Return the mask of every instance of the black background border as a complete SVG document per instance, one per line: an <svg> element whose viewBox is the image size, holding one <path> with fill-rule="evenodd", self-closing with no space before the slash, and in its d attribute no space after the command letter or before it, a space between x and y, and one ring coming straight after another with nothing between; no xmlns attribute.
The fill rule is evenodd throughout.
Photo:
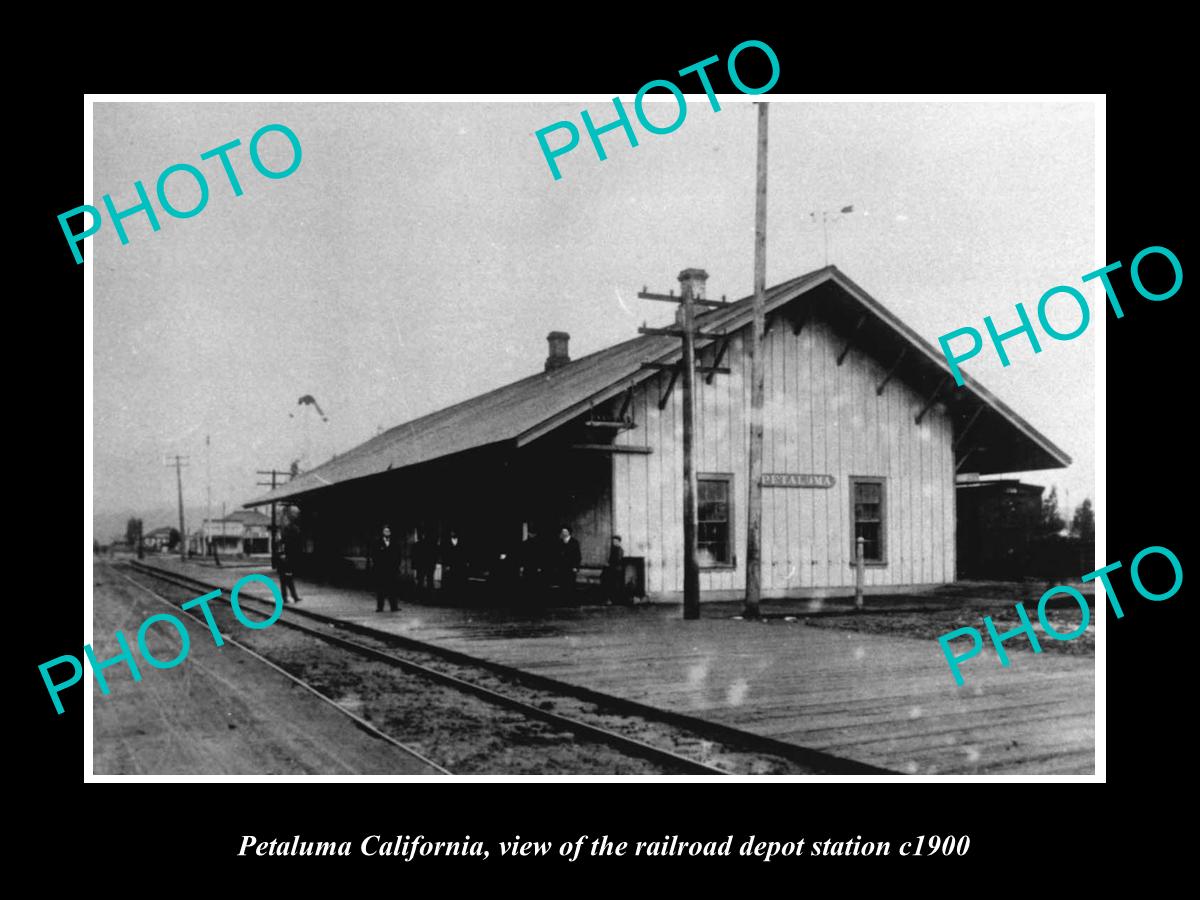
<svg viewBox="0 0 1200 900"><path fill-rule="evenodd" d="M13 774L35 773L40 793L26 811L33 844L53 856L83 857L81 872L99 875L113 850L137 851L143 864L182 858L204 863L205 876L276 879L357 870L474 879L504 868L560 876L568 865L554 860L423 861L237 858L241 835L358 841L367 834L420 834L439 839L523 837L560 841L585 833L634 840L679 833L690 839L754 834L773 840L825 837L904 840L919 834L971 834L973 846L966 860L795 860L774 862L758 872L907 872L926 880L967 865L1019 887L1021 869L1071 869L1111 830L1110 818L1132 812L1162 840L1151 811L1161 791L1153 783L1183 775L1177 723L1188 706L1183 662L1190 657L1183 611L1185 591L1160 604L1136 597L1126 575L1134 553L1153 543L1171 548L1190 571L1178 513L1189 502L1184 451L1189 446L1186 287L1168 301L1153 304L1138 297L1128 281L1129 260L1146 245L1169 246L1187 269L1184 239L1184 141L1177 131L1182 109L1168 80L1075 69L1049 78L976 64L881 79L835 67L838 46L814 60L810 42L792 33L751 28L742 35L627 43L618 54L597 46L564 55L535 40L498 58L485 44L407 44L386 60L377 55L342 77L341 90L369 88L410 92L475 92L483 74L489 92L598 92L629 97L643 84L753 37L770 42L782 64L776 93L807 91L1107 91L1107 255L1096 266L1120 259L1126 266L1113 277L1127 314L1120 321L1107 311L1107 560L1126 563L1114 581L1127 614L1120 621L1107 613L1107 779L1114 789L1042 781L859 786L821 783L701 784L358 784L86 785L82 784L80 689L68 693L68 714L54 716L35 665L63 653L79 653L80 598L52 582L55 566L37 567L10 606L21 649L14 657L20 750L29 756ZM83 268L75 266L54 217L83 202L79 169L83 95L66 87L27 99L26 120L38 128L36 145L21 158L18 227L33 229L31 285L19 306L22 332L57 336L59 311L80 296ZM50 380L38 391L28 371L16 408L35 438L24 447L69 446L45 431L63 416ZM708 878L762 863L732 860L654 860L640 865L670 877ZM171 78L173 90L235 92L259 87L237 74L213 80L214 65L200 77ZM46 534L62 532L62 505L46 501L26 525ZM302 70L283 87L295 92L331 90L327 71ZM570 864L569 869L624 874L638 861L627 859ZM166 90L161 81L118 84L100 77L94 90ZM57 371L52 352L21 364ZM994 303L998 309L1019 299L996 285ZM746 83L762 83L748 66ZM716 91L731 89L714 76Z"/></svg>

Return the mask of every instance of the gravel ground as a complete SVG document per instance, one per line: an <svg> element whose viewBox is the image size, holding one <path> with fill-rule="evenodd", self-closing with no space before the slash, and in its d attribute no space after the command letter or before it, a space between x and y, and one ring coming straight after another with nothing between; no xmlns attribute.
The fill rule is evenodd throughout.
<svg viewBox="0 0 1200 900"><path fill-rule="evenodd" d="M343 635L359 643L394 654L449 675L483 686L551 712L614 732L625 736L737 774L813 774L820 770L804 767L783 757L746 751L709 739L683 728L645 717L618 712L576 697L531 686L508 678L487 668L468 666L448 661L436 654L421 652L408 647L397 648L384 637L377 639L358 633ZM326 630L315 622L304 622L308 626Z"/></svg>
<svg viewBox="0 0 1200 900"><path fill-rule="evenodd" d="M642 775L682 774L660 763L648 761L612 746L500 706L381 662L367 659L278 623L267 630L251 631L237 622L227 602L210 605L220 628L386 732L456 774L607 774ZM818 771L783 758L743 750L712 741L683 728L639 716L624 715L572 697L514 682L485 668L454 664L435 654L396 648L383 639L347 633L307 620L304 625L330 631L549 710L738 774L810 774ZM127 573L177 603L195 594L138 573Z"/></svg>
<svg viewBox="0 0 1200 900"><path fill-rule="evenodd" d="M297 631L284 628L256 634L245 643L384 731L456 774L672 774L669 769L627 755L602 744L578 740L573 733L490 704L462 692L395 669L384 663L361 659Z"/></svg>

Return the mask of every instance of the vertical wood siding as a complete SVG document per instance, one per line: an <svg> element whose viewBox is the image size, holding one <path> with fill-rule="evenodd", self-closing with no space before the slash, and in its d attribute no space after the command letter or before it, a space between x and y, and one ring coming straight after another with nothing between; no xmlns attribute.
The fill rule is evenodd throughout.
<svg viewBox="0 0 1200 900"><path fill-rule="evenodd" d="M879 397L875 392L886 366L853 347L840 367L836 364L845 340L814 316L797 336L784 318L771 323L766 342L764 422L764 472L830 474L837 480L833 488L763 488L763 585L766 596L853 588L851 476L883 477L885 481L885 566L868 566L865 577L867 586L943 583L954 580L955 508L951 422L940 404L933 406L918 426L913 420L927 399L896 377ZM670 375L659 374L636 388L633 409L637 428L619 433L617 443L650 445L652 454L613 454L614 531L623 536L627 554L646 558L647 589L653 594L682 591L682 393L678 383L663 411L657 407ZM739 590L744 584L747 489L747 453L750 377L745 328L732 341L724 362L733 374L716 376L711 385L697 377L697 473L733 474L734 568L701 569L701 591Z"/></svg>

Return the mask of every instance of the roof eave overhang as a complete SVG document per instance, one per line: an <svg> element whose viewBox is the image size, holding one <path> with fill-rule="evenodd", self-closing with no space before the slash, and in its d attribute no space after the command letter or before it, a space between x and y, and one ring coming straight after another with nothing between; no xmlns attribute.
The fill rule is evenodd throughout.
<svg viewBox="0 0 1200 900"><path fill-rule="evenodd" d="M827 283L834 282L863 308L889 327L916 349L923 364L934 369L943 377L953 378L943 355L839 270L831 266L768 301L764 310L768 314ZM1020 461L1004 462L1005 454L994 452L988 458L994 461L980 474L995 474L1012 471L1030 471L1065 467L1071 464L1071 458L974 379L967 379L962 387L955 388L987 407L1007 425L1013 427L1032 444L1035 452ZM657 375L651 368L634 373L564 410L517 436L515 446L522 447L555 430L588 410ZM752 311L741 309L727 318L705 326L733 333L751 323ZM677 347L645 362L674 362L682 353ZM697 341L697 347L707 346L712 340Z"/></svg>
<svg viewBox="0 0 1200 900"><path fill-rule="evenodd" d="M765 308L767 314L826 284L833 282L864 310L904 340L906 346L916 350L917 363L909 362L907 366L919 365L926 374L934 373L941 378L953 378L944 356L837 268L831 266L798 279L795 285L768 298ZM1011 453L995 447L985 456L986 464L983 468L966 470L988 474L1058 468L1070 465L1072 459L974 379L967 379L963 386L955 388L985 407L1004 427L1010 427L1029 442L1025 448L1018 448ZM509 444L516 448L524 447L599 405L658 375L652 368L639 368L598 391L511 438L503 438L489 446ZM247 508L306 498L330 488L405 470L431 460L424 460L402 468L335 481L323 479L318 468L297 478L303 483L291 488L287 485L244 504ZM726 313L718 309L703 319L706 330L732 334L750 323L753 311L748 307L730 303L734 310ZM674 347L656 355L648 349L646 362L671 363L679 358L682 349ZM719 338L697 340L697 346L703 348ZM471 448L439 458L444 460L478 448Z"/></svg>
<svg viewBox="0 0 1200 900"><path fill-rule="evenodd" d="M419 461L403 466L334 481L327 479L316 469L298 475L296 479L263 496L242 504L244 509L284 502L299 502L334 488L343 487L351 484L360 485L372 479L384 478L407 472L418 466L441 462L468 454L515 446L514 441L509 438L461 450L447 455ZM291 487L297 480L305 483Z"/></svg>

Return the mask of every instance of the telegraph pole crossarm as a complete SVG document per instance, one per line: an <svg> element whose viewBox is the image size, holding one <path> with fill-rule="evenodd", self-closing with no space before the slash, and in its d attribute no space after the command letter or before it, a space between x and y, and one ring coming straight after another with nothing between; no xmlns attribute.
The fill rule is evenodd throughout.
<svg viewBox="0 0 1200 900"><path fill-rule="evenodd" d="M673 293L665 294L649 292L644 289L637 295L639 299L646 299L667 302L679 303L683 302L683 297L674 295ZM724 308L730 305L724 298L720 301L693 297L692 301L695 305L713 308Z"/></svg>
<svg viewBox="0 0 1200 900"><path fill-rule="evenodd" d="M639 367L643 369L663 371L678 371L681 363L642 362ZM713 374L731 374L731 369L727 367L711 366L699 364L694 367L697 372Z"/></svg>
<svg viewBox="0 0 1200 900"><path fill-rule="evenodd" d="M662 336L684 337L682 328L668 327L648 327L644 325L638 328L639 334ZM695 338L713 340L727 339L729 335L723 332L708 332L697 330L692 333Z"/></svg>

